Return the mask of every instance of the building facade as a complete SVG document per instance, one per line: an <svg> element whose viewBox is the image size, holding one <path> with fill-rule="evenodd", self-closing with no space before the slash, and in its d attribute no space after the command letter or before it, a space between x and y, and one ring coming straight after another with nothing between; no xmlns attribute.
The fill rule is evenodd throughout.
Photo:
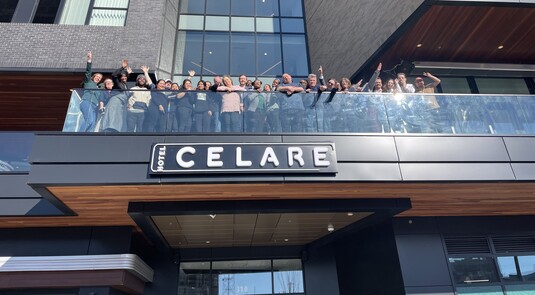
<svg viewBox="0 0 535 295"><path fill-rule="evenodd" d="M403 1L357 1L245 0L167 1L113 0L23 0L0 2L0 86L0 117L0 257L0 294L474 294L535 294L535 155L535 133L533 53L522 51L534 28L529 19L535 12L533 1ZM423 70L442 71L442 91L457 94L405 95L325 94L319 104L303 111L301 132L200 132L86 133L61 127L82 117L68 107L83 90L67 91L81 86L88 50L94 54L93 68L107 76L127 59L137 76L139 66L148 65L151 76L180 82L195 70L194 82L226 74L236 79L241 74L269 82L287 72L300 79L323 65L326 76L368 77L381 59L392 61L392 48L415 66L414 75ZM458 52L432 60L438 47L425 54L401 46L417 34L424 50L428 40L449 38L448 32L431 38L419 29L463 10L462 22L475 22L473 30L490 17L518 17L518 24L512 23L502 49L493 49L486 61L480 59L487 51L481 47L471 61L465 57L473 49L458 46ZM392 72L396 64L383 68L382 77L386 80ZM430 98L439 104L440 110L428 107ZM505 57L499 58L500 50L510 48ZM474 36L469 34L462 39L467 45ZM502 34L496 28L485 36Z"/></svg>

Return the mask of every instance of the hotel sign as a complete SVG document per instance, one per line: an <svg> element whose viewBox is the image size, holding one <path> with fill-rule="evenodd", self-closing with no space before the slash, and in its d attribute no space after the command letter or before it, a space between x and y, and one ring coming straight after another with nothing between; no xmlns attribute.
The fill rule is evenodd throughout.
<svg viewBox="0 0 535 295"><path fill-rule="evenodd" d="M337 162L334 143L257 143L237 144L233 143L195 144L157 143L152 146L150 169L150 174L206 173L337 173Z"/></svg>

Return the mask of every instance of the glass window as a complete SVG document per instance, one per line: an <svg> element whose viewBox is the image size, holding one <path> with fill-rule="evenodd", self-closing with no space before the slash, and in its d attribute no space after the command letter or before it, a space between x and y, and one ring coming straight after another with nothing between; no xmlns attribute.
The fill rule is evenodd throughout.
<svg viewBox="0 0 535 295"><path fill-rule="evenodd" d="M288 73L293 76L306 76L309 72L308 67L306 43L305 36L303 35L283 35L282 37L284 66L283 68L284 72Z"/></svg>
<svg viewBox="0 0 535 295"><path fill-rule="evenodd" d="M304 24L303 19L300 18L296 19L286 18L282 18L281 21L282 28L281 32L292 33L304 33Z"/></svg>
<svg viewBox="0 0 535 295"><path fill-rule="evenodd" d="M231 20L231 30L234 31L254 32L255 30L255 21L253 17L232 17Z"/></svg>
<svg viewBox="0 0 535 295"><path fill-rule="evenodd" d="M464 78L448 77L440 77L441 81L440 85L443 91L443 93L451 93L470 94L471 92L467 79L463 77Z"/></svg>
<svg viewBox="0 0 535 295"><path fill-rule="evenodd" d="M450 267L451 267L455 283L459 284L472 283L486 283L499 281L494 260L490 257L469 257L467 258L449 258Z"/></svg>
<svg viewBox="0 0 535 295"><path fill-rule="evenodd" d="M112 26L124 26L126 20L127 10L97 9L92 9L91 17L89 25Z"/></svg>
<svg viewBox="0 0 535 295"><path fill-rule="evenodd" d="M179 273L179 290L178 294L186 294L205 295L209 295L210 283L210 262L196 262L192 263L181 263Z"/></svg>
<svg viewBox="0 0 535 295"><path fill-rule="evenodd" d="M500 271L501 277L503 281L520 281L521 279L517 271L515 260L513 256L509 256L507 257L499 257L497 258Z"/></svg>
<svg viewBox="0 0 535 295"><path fill-rule="evenodd" d="M207 0L206 5L206 14L217 15L229 15L230 13L230 0Z"/></svg>
<svg viewBox="0 0 535 295"><path fill-rule="evenodd" d="M10 1L0 1L0 22L11 22L13 16L18 3L18 0L12 0Z"/></svg>
<svg viewBox="0 0 535 295"><path fill-rule="evenodd" d="M254 2L250 0L232 0L231 3L231 13L232 15L236 15L253 16L254 14Z"/></svg>
<svg viewBox="0 0 535 295"><path fill-rule="evenodd" d="M203 64L202 75L221 75L229 73L229 34L221 32L207 32L205 35L205 42L203 54L204 60Z"/></svg>
<svg viewBox="0 0 535 295"><path fill-rule="evenodd" d="M280 31L279 19L277 18L256 18L256 30L257 32L270 33L275 33Z"/></svg>
<svg viewBox="0 0 535 295"><path fill-rule="evenodd" d="M204 26L204 16L192 15L180 15L179 20L179 29L184 30L203 30Z"/></svg>
<svg viewBox="0 0 535 295"><path fill-rule="evenodd" d="M482 94L529 94L529 90L526 83L524 79L520 78L475 78L479 92Z"/></svg>
<svg viewBox="0 0 535 295"><path fill-rule="evenodd" d="M54 24L58 11L61 0L40 0L37 8L32 23Z"/></svg>
<svg viewBox="0 0 535 295"><path fill-rule="evenodd" d="M530 295L535 294L535 285L506 285L505 287L507 295Z"/></svg>
<svg viewBox="0 0 535 295"><path fill-rule="evenodd" d="M243 74L252 76L256 76L255 57L255 43L254 34L250 33L233 33L231 37L231 54L230 75L239 75Z"/></svg>
<svg viewBox="0 0 535 295"><path fill-rule="evenodd" d="M462 295L503 295L502 287L498 286L480 286L478 287L458 287L457 290L457 294Z"/></svg>
<svg viewBox="0 0 535 295"><path fill-rule="evenodd" d="M66 0L63 8L62 15L59 22L60 24L73 25L85 25L88 12L91 0Z"/></svg>
<svg viewBox="0 0 535 295"><path fill-rule="evenodd" d="M256 52L257 56L257 60L256 61L258 66L257 75L260 76L274 76L281 75L282 71L281 48L279 35L265 34L257 34L257 42L256 44L257 48Z"/></svg>
<svg viewBox="0 0 535 295"><path fill-rule="evenodd" d="M189 32L179 31L177 38L176 49L175 70L175 74L187 74L189 70L195 70L199 75L201 72L201 66L203 42L203 32Z"/></svg>
<svg viewBox="0 0 535 295"><path fill-rule="evenodd" d="M28 158L30 153L34 137L33 133L0 133L0 142L2 143L0 146L0 173L9 172L25 172L30 171L30 166L28 162Z"/></svg>
<svg viewBox="0 0 535 295"><path fill-rule="evenodd" d="M281 0L280 10L281 16L301 17L303 16L302 1L303 0Z"/></svg>
<svg viewBox="0 0 535 295"><path fill-rule="evenodd" d="M94 7L97 8L109 8L122 9L126 9L128 8L129 0L95 0L94 3Z"/></svg>
<svg viewBox="0 0 535 295"><path fill-rule="evenodd" d="M205 1L203 0L181 0L180 3L180 13L202 14L204 14L205 6Z"/></svg>
<svg viewBox="0 0 535 295"><path fill-rule="evenodd" d="M278 16L279 14L279 5L278 0L256 0L256 15L259 16L271 16L269 17Z"/></svg>
<svg viewBox="0 0 535 295"><path fill-rule="evenodd" d="M250 260L248 261L214 261L212 265L213 275L213 281L216 286L215 285L213 294L272 294L271 265L271 260Z"/></svg>
<svg viewBox="0 0 535 295"><path fill-rule="evenodd" d="M297 259L289 259L285 260L273 260L274 294L280 294L282 293L287 294L304 293L304 287L302 270L301 261Z"/></svg>
<svg viewBox="0 0 535 295"><path fill-rule="evenodd" d="M535 256L518 256L518 260L521 272L522 278L523 276L524 281L535 281Z"/></svg>
<svg viewBox="0 0 535 295"><path fill-rule="evenodd" d="M206 16L206 26L205 30L218 31L229 31L229 17L217 16Z"/></svg>

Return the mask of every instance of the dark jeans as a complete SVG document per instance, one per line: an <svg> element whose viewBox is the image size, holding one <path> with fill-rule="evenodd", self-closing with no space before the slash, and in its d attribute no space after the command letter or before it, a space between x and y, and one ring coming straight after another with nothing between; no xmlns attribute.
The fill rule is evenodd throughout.
<svg viewBox="0 0 535 295"><path fill-rule="evenodd" d="M304 110L294 109L285 109L287 110L282 110L281 117L282 131L287 132L302 132L303 130L303 124Z"/></svg>
<svg viewBox="0 0 535 295"><path fill-rule="evenodd" d="M146 132L160 132L164 131L166 121L166 117L164 113L160 111L157 107L149 107L149 109L144 120L143 127L143 131Z"/></svg>
<svg viewBox="0 0 535 295"><path fill-rule="evenodd" d="M245 115L247 120L246 123L247 123L246 128L247 132L263 132L266 119L266 114L265 110L261 109L257 109L256 111L247 111Z"/></svg>
<svg viewBox="0 0 535 295"><path fill-rule="evenodd" d="M269 131L272 132L280 132L282 131L280 119L280 112L278 108L277 109L273 109L267 112L267 119L269 126Z"/></svg>
<svg viewBox="0 0 535 295"><path fill-rule="evenodd" d="M241 117L239 112L224 112L221 114L222 128L222 132L240 132L241 121Z"/></svg>
<svg viewBox="0 0 535 295"><path fill-rule="evenodd" d="M145 116L145 112L134 112L128 111L127 114L127 132L141 132L143 128L143 124Z"/></svg>
<svg viewBox="0 0 535 295"><path fill-rule="evenodd" d="M209 132L210 130L210 124L211 118L207 111L203 112L197 112L194 114L195 118L195 130L198 132Z"/></svg>
<svg viewBox="0 0 535 295"><path fill-rule="evenodd" d="M94 130L97 118L97 106L96 106L87 100L83 100L80 105L80 109L82 113L85 123L81 128L80 131L87 132L93 132Z"/></svg>
<svg viewBox="0 0 535 295"><path fill-rule="evenodd" d="M192 109L190 108L182 107L178 107L176 111L177 118L178 122L178 132L189 132L191 131L192 121Z"/></svg>

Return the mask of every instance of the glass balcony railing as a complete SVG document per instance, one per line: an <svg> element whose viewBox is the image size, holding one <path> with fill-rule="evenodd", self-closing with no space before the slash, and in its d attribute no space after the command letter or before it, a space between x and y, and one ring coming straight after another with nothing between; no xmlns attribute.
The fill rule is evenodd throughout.
<svg viewBox="0 0 535 295"><path fill-rule="evenodd" d="M417 133L440 134L535 134L535 96L524 95L408 94L346 93L298 93L290 96L279 92L244 92L226 93L222 92L134 91L110 91L76 89L72 94L63 130L67 132L205 132L272 133ZM83 100L84 96L103 97L105 107L101 112L96 105ZM149 101L150 96L148 107L142 100Z"/></svg>
<svg viewBox="0 0 535 295"><path fill-rule="evenodd" d="M22 173L30 171L30 165L28 161L29 156L33 142L34 134L32 133L4 132L0 132L0 174L5 173Z"/></svg>

